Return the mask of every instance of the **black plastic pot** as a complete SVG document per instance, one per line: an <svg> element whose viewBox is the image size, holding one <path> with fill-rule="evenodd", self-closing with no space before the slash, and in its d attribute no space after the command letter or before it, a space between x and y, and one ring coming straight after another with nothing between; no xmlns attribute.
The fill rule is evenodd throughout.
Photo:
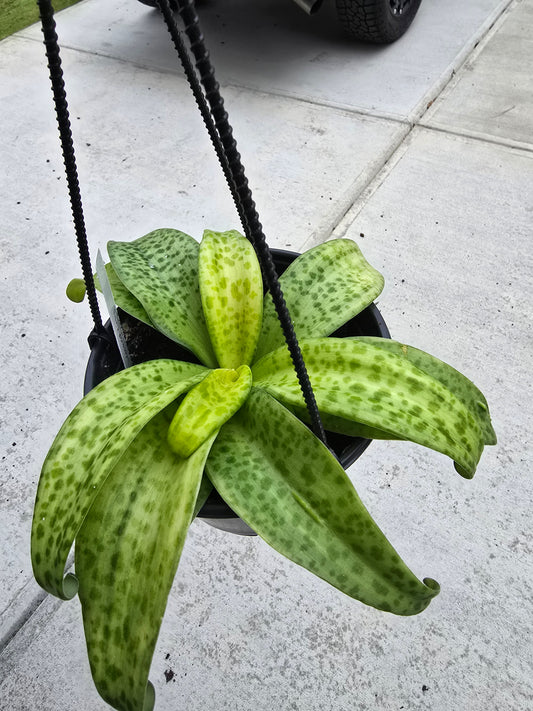
<svg viewBox="0 0 533 711"><path fill-rule="evenodd" d="M124 313L120 312L128 344L134 363L159 358L173 358L188 362L198 362L194 355L158 332ZM109 321L104 325L109 339L96 339L92 344L84 382L84 395L102 381L123 369L123 365L115 340L111 325ZM232 533L243 535L255 535L254 531L238 517L214 489L197 516L213 527ZM377 307L372 304L357 316L345 324L332 335L336 337L361 336L378 336L390 339L390 333ZM333 450L345 470L358 459L372 441L368 439L356 438L329 432L327 438L329 447ZM281 275L299 254L282 250L271 250L278 274Z"/></svg>

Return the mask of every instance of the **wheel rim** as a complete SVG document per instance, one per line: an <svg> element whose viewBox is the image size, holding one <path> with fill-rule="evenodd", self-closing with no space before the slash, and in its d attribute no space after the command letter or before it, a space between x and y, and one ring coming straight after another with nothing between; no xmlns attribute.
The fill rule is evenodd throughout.
<svg viewBox="0 0 533 711"><path fill-rule="evenodd" d="M390 9L392 14L396 16L400 16L405 14L408 10L412 0L389 0Z"/></svg>

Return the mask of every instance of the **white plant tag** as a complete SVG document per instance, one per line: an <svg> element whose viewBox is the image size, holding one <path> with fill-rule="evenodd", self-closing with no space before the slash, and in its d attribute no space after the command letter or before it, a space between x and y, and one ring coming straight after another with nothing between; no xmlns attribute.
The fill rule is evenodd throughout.
<svg viewBox="0 0 533 711"><path fill-rule="evenodd" d="M111 323L121 357L125 368L130 368L133 364L129 352L123 330L118 315L117 307L114 300L110 283L106 273L105 264L99 249L96 259L96 271L108 310Z"/></svg>

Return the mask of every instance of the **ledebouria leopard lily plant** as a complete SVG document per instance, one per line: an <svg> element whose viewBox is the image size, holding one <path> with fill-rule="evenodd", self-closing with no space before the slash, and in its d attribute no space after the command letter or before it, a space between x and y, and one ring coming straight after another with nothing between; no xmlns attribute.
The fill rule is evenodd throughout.
<svg viewBox="0 0 533 711"><path fill-rule="evenodd" d="M155 694L148 675L155 644L187 530L213 485L232 509L273 548L361 602L403 616L421 612L440 589L431 578L421 582L406 566L366 510L341 465L300 419L307 417L303 399L270 295L264 296L260 268L252 246L238 232L205 232L201 244L182 232L164 228L130 243L110 242L107 270L117 305L191 351L201 364L162 359L136 365L108 378L82 399L62 426L46 458L39 483L32 530L32 559L36 580L49 592L65 600L79 592L92 674L100 695L114 708L129 711L152 709ZM327 337L373 301L383 288L383 277L367 263L356 245L346 239L324 243L297 258L280 279L325 427L331 431L374 438L410 440L450 456L461 476L472 478L484 445L496 442L484 396L468 379L442 362L417 349L376 337L339 338ZM75 540L75 575L64 573L67 557Z"/></svg>

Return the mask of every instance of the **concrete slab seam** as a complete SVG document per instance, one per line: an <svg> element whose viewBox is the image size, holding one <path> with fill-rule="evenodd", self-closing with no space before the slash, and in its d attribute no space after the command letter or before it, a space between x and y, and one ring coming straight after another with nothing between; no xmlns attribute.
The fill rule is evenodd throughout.
<svg viewBox="0 0 533 711"><path fill-rule="evenodd" d="M38 589L32 599L20 613L0 639L0 659L4 660L5 656L9 654L9 647L24 627L28 624L44 602L48 599L52 600L54 604L54 611L61 605L63 601L53 597L43 590ZM72 552L67 561L66 572L74 572L74 554ZM4 612L9 610L15 603L17 599L14 599ZM30 579L27 584L37 587L34 580Z"/></svg>
<svg viewBox="0 0 533 711"><path fill-rule="evenodd" d="M455 78L472 58L475 58L490 39L498 30L514 7L520 0L504 0L483 24L470 43L458 54L451 66L446 69L441 78L419 103L408 119L410 127L399 144L393 147L379 169L376 170L367 184L355 198L353 203L343 214L327 239L342 238L351 224L367 202L378 189L390 173L402 158L410 144L410 138L414 129L420 126L431 130L435 127L426 127L423 122L423 118L433 104L448 88L450 84L455 83ZM470 135L443 128L438 131L450 135L457 135L520 149L533 150L526 145L511 145L518 142L508 142L496 140L489 137L485 139L481 136ZM428 99L433 92L438 92L429 102ZM311 239L306 245L306 249L313 245Z"/></svg>
<svg viewBox="0 0 533 711"><path fill-rule="evenodd" d="M414 127L404 124L405 129L398 132L397 138L392 141L387 152L373 161L366 172L362 177L354 182L351 202L345 201L338 211L338 219L332 224L329 235L317 235L308 239L302 246L302 251L307 250L320 243L335 238L341 238L345 233L353 220L352 215L356 215L385 179L393 168L399 161L407 149L406 142ZM360 206L353 212L356 205Z"/></svg>
<svg viewBox="0 0 533 711"><path fill-rule="evenodd" d="M339 239L344 237L349 228L366 204L377 191L402 159L407 151L412 141L413 130L417 127L411 127L405 136L391 152L387 159L383 162L372 178L356 198L351 206L344 214L332 231L328 239Z"/></svg>
<svg viewBox="0 0 533 711"><path fill-rule="evenodd" d="M487 42L497 31L511 9L511 5L522 0L503 0L480 27L470 40L462 49L442 74L440 79L436 81L432 88L428 90L407 118L412 125L419 124L422 118L432 105L436 101L455 79L460 70L465 66L475 53L480 44Z"/></svg>
<svg viewBox="0 0 533 711"><path fill-rule="evenodd" d="M129 59L118 57L102 52L92 50L88 50L63 43L60 36L59 39L60 51L67 51L108 60L116 63L159 74L170 76L175 76L184 83L186 83L185 77L179 72L163 67L159 67L155 68L142 62L135 62ZM41 40L27 34L23 30L10 36L13 39L20 39L34 43L38 45L44 44Z"/></svg>
<svg viewBox="0 0 533 711"><path fill-rule="evenodd" d="M0 660L4 655L4 653L23 627L28 623L44 601L49 595L43 591L35 595L31 604L27 606L25 610L15 619L5 633L0 639ZM6 609L6 613L12 606L14 601Z"/></svg>
<svg viewBox="0 0 533 711"><path fill-rule="evenodd" d="M504 146L518 151L533 152L533 143L530 144L512 139L507 139L489 135L471 130L456 130L448 128L442 125L420 123L417 127L429 131L446 134L452 136L461 137L490 144Z"/></svg>
<svg viewBox="0 0 533 711"><path fill-rule="evenodd" d="M217 80L223 90L226 88L242 90L259 95L279 97L298 102L304 104L343 111L356 116L385 120L405 124L410 122L405 117L393 112L368 110L361 107L357 108L343 102L329 101L325 99L317 99L310 96L303 96L279 89L266 90L247 86L230 81L225 81L217 74ZM171 69L164 67L155 67L142 62L136 62L129 59L125 59L103 52L84 49L63 43L59 37L60 49L105 59L137 68L169 76L175 76L184 83L186 82L177 58L176 69ZM11 39L17 39L42 44L40 40L22 30L10 36Z"/></svg>

